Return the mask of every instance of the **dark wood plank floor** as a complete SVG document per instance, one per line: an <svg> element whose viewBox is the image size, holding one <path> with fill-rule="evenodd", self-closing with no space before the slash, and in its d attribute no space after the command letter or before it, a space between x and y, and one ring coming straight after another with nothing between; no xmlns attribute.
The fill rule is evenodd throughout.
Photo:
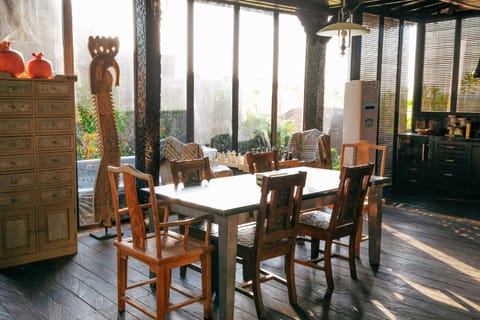
<svg viewBox="0 0 480 320"><path fill-rule="evenodd" d="M298 300L301 310L294 310L288 303L286 288L272 281L262 286L268 319L480 319L480 222L417 211L387 205L384 216L381 264L378 270L372 269L368 262L367 242L362 243L361 259L357 260L358 280L350 279L347 261L338 259L334 261L334 273L335 289L331 297L325 297L326 285L323 272L296 265L296 278ZM0 319L50 319L54 320L77 319L147 319L144 315L127 306L127 312L121 317L117 316L116 293L116 253L111 240L99 241L86 234L79 234L79 251L77 255L44 261L0 270ZM256 319L254 302L240 294L235 295L235 320ZM168 319L203 319L202 306L196 304L170 314ZM141 265L132 261L129 270L129 278L142 279L148 278L148 271ZM134 295L142 298L145 304L154 306L154 296L149 288L137 288ZM190 270L184 283L194 289L200 284L199 274ZM274 259L265 264L265 268L282 272L282 260ZM297 244L297 255L308 255L309 243ZM179 282L178 272L174 272L174 281ZM241 273L239 268L236 276L241 280ZM178 296L173 294L171 299L178 300Z"/></svg>

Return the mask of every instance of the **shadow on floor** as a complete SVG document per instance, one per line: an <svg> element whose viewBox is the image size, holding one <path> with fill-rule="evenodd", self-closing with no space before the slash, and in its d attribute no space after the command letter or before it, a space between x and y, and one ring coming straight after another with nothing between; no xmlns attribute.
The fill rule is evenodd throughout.
<svg viewBox="0 0 480 320"><path fill-rule="evenodd" d="M384 196L386 200L386 204L392 206L406 209L412 211L418 211L452 216L458 218L468 219L480 221L480 200L476 197L472 196L443 194L422 192L404 192L393 189L385 190Z"/></svg>

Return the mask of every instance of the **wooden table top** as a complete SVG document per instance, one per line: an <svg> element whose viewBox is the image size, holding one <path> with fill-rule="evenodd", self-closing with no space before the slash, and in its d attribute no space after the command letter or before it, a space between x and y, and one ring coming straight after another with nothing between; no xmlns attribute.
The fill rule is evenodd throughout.
<svg viewBox="0 0 480 320"><path fill-rule="evenodd" d="M155 192L157 196L170 202L183 205L214 214L224 216L245 212L258 208L261 194L260 188L256 183L256 178L255 174L244 174L234 176L212 179L208 182L204 181L203 185L176 188L171 184L155 187ZM295 168L288 168L279 170L279 172L290 172L307 171L307 176L306 185L303 191L303 200L325 196L334 195L337 189L339 181L339 171L307 167L297 167ZM380 177L374 176L371 180L371 184L386 184L392 180L387 177Z"/></svg>

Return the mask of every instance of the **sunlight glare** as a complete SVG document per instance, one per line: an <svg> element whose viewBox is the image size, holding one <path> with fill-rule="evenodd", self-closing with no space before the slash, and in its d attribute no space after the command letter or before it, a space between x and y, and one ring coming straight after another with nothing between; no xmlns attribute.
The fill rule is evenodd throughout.
<svg viewBox="0 0 480 320"><path fill-rule="evenodd" d="M461 261L444 253L443 252L425 244L404 233L401 232L385 224L381 225L385 230L389 232L394 236L403 240L409 244L439 260L453 268L459 272L475 279L480 279L480 270Z"/></svg>
<svg viewBox="0 0 480 320"><path fill-rule="evenodd" d="M436 301L465 311L470 311L451 298L443 292L437 289L428 287L415 282L408 279L404 276L400 274L396 275L413 288L431 299Z"/></svg>
<svg viewBox="0 0 480 320"><path fill-rule="evenodd" d="M386 319L390 319L392 320L397 319L394 314L389 311L380 301L374 299L374 300L371 301L373 305L379 309L386 317Z"/></svg>

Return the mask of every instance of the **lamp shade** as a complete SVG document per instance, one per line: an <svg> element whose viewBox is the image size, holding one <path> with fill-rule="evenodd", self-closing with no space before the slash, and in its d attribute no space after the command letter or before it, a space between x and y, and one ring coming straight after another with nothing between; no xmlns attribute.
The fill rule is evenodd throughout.
<svg viewBox="0 0 480 320"><path fill-rule="evenodd" d="M321 29L317 32L317 35L331 37L339 35L339 31L349 31L351 36L355 36L362 35L369 33L369 29L359 24L348 22L338 22L340 23L336 23L327 25Z"/></svg>

